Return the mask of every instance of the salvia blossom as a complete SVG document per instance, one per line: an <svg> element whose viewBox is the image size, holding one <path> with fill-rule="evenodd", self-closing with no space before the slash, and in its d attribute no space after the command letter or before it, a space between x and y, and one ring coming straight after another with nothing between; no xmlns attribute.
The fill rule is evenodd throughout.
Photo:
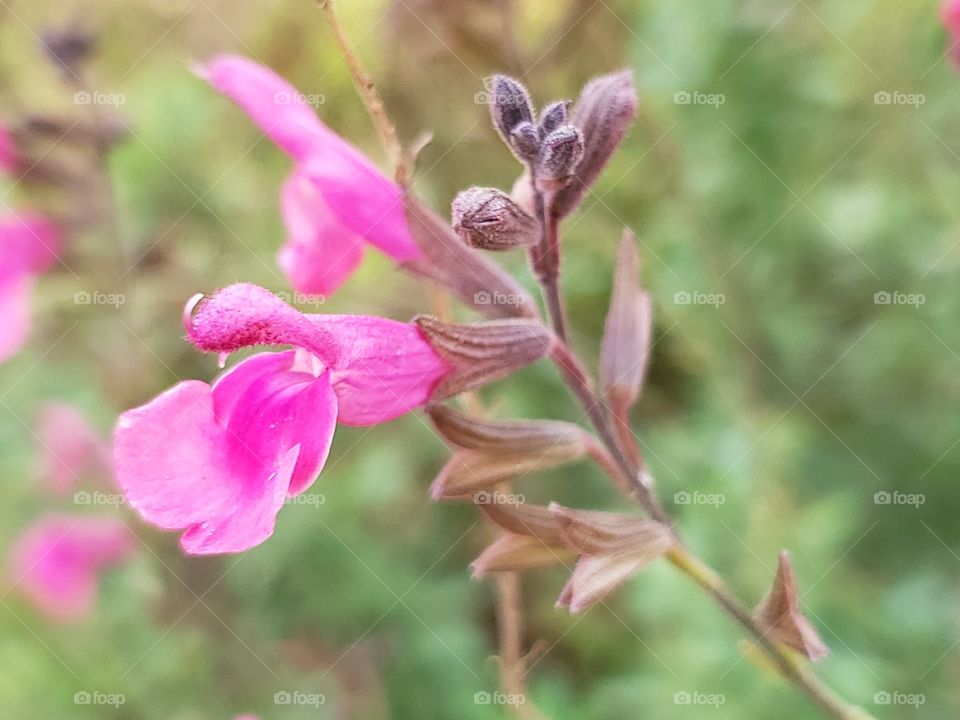
<svg viewBox="0 0 960 720"><path fill-rule="evenodd" d="M228 287L206 300L201 296L188 303L184 319L188 339L199 349L224 355L252 345L293 345L291 350L255 354L225 372L211 385L197 381L183 381L146 404L121 414L115 434L114 457L117 479L128 501L146 521L166 530L184 530L180 544L188 554L236 553L260 544L272 534L277 514L287 497L305 492L325 465L336 423L364 426L387 422L423 404L452 368L437 354L415 325L369 316L303 314L266 290L246 283Z"/></svg>
<svg viewBox="0 0 960 720"><path fill-rule="evenodd" d="M360 152L323 124L309 104L309 99L267 68L243 57L225 55L217 57L197 70L212 86L238 104L270 139L295 161L295 168L281 191L281 206L288 237L278 256L278 261L294 288L303 293L328 294L337 289L361 263L365 246L372 245L399 263L419 259L421 254L407 226L401 189L386 177Z"/></svg>
<svg viewBox="0 0 960 720"><path fill-rule="evenodd" d="M48 490L56 494L65 494L71 491L79 479L89 472L100 469L106 470L107 458L105 445L85 416L75 408L65 403L52 402L43 406L38 413L34 431L38 444L38 451L41 459L40 482Z"/></svg>
<svg viewBox="0 0 960 720"><path fill-rule="evenodd" d="M956 63L960 63L960 0L946 0L941 7L941 19L950 36L950 42L949 53Z"/></svg>
<svg viewBox="0 0 960 720"><path fill-rule="evenodd" d="M120 564L134 550L134 537L121 521L107 518L75 517L64 515L50 515L40 519L16 540L11 553L9 573L12 586L43 615L57 622L73 622L85 619L92 611L96 600L98 576L105 569Z"/></svg>
<svg viewBox="0 0 960 720"><path fill-rule="evenodd" d="M20 162L19 154L17 151L14 140L8 128L4 125L0 123L0 173L9 174L15 172Z"/></svg>
<svg viewBox="0 0 960 720"><path fill-rule="evenodd" d="M5 361L19 349L28 335L30 323L30 294L34 277L48 269L56 260L60 241L60 232L52 222L38 215L23 213L0 217L0 317L4 318L0 326L0 362Z"/></svg>

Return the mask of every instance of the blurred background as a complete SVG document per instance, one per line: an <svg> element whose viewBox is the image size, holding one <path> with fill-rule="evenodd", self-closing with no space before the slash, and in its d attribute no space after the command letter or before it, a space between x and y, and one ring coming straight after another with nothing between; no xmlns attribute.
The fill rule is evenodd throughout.
<svg viewBox="0 0 960 720"><path fill-rule="evenodd" d="M636 231L656 315L656 344L649 383L634 422L664 501L688 539L750 605L766 592L781 548L791 549L806 612L833 651L817 671L843 695L881 718L946 718L960 714L960 565L958 400L960 396L960 77L950 63L935 0L501 0L357 0L342 3L340 18L406 140L427 129L435 137L421 155L414 189L444 215L455 192L473 184L510 188L519 171L475 97L493 71L521 76L540 103L576 94L589 77L628 65L635 73L642 108L630 135L581 208L563 227L564 285L576 348L595 358L622 227ZM468 564L495 535L468 505L431 503L426 488L448 454L419 414L370 430L341 427L311 501L283 508L273 539L242 556L184 558L174 536L150 529L119 502L83 503L42 489L36 414L47 401L70 403L107 439L118 411L144 402L181 378L213 379L217 361L183 342L179 311L188 296L240 280L288 291L274 258L283 237L276 196L290 163L239 111L191 73L190 64L226 50L258 59L311 95L323 120L384 166L384 154L323 17L310 0L46 0L42 3L4 0L0 4L0 114L37 168L2 184L3 210L37 208L68 226L62 261L37 279L29 340L0 370L0 536L6 547L47 511L120 518L139 538L132 556L103 576L92 614L68 626L47 620L8 581L0 598L0 706L5 717L215 720L247 713L272 718L499 718L510 711L481 695L497 691L495 594L492 582L470 580ZM567 573L558 568L523 578L528 643L540 643L527 680L529 700L550 718L819 718L802 696L741 656L738 631L693 585L660 563L580 617L552 608ZM431 309L431 294L374 252L361 270L321 311L383 314L400 320ZM482 393L498 417L580 417L549 364L542 363ZM516 489L529 500L611 510L623 505L597 470L586 463L524 479ZM81 70L82 83L49 59L44 42ZM123 704L85 704L76 693L122 694ZM322 696L324 703L283 705L282 692ZM533 290L522 256L503 260ZM719 696L723 702L686 704L683 693ZM109 480L91 480L110 499Z"/></svg>

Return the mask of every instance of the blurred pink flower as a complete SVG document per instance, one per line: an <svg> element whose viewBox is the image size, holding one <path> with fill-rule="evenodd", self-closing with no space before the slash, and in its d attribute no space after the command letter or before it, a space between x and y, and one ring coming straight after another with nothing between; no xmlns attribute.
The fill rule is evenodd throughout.
<svg viewBox="0 0 960 720"><path fill-rule="evenodd" d="M38 442L41 461L40 481L49 491L62 495L70 492L79 478L92 471L107 469L108 459L103 442L84 416L76 408L64 403L52 402L43 406L38 413L34 431Z"/></svg>
<svg viewBox="0 0 960 720"><path fill-rule="evenodd" d="M184 320L188 338L197 348L222 355L253 345L292 345L297 349L252 355L221 375L212 386L198 381L183 381L143 406L128 411L120 416L113 441L116 476L128 502L149 522L167 530L185 530L180 543L187 554L239 553L264 541L273 533L276 517L286 498L306 491L325 464L337 421L350 425L371 425L391 420L426 402L449 368L412 324L368 316L302 314L259 286L238 283L201 302L192 318L196 299L187 305Z"/></svg>
<svg viewBox="0 0 960 720"><path fill-rule="evenodd" d="M401 189L383 175L369 159L322 123L312 108L309 99L267 68L243 57L223 55L198 68L198 73L216 89L237 103L272 141L293 158L297 165L281 191L281 206L288 237L278 256L278 262L295 289L303 293L330 294L348 278L361 262L365 244L369 243L399 263L421 257L407 227Z"/></svg>
<svg viewBox="0 0 960 720"><path fill-rule="evenodd" d="M960 63L960 0L946 0L941 7L941 19L950 36L950 43L949 52L954 61Z"/></svg>
<svg viewBox="0 0 960 720"><path fill-rule="evenodd" d="M13 137L5 125L0 124L0 173L9 174L15 172L19 165L20 160Z"/></svg>
<svg viewBox="0 0 960 720"><path fill-rule="evenodd" d="M16 540L11 552L10 570L13 586L39 611L50 619L59 622L72 622L81 620L92 612L96 597L98 574L106 568L120 564L133 550L134 537L121 521L107 518L77 517L62 515L48 515L33 524Z"/></svg>
<svg viewBox="0 0 960 720"><path fill-rule="evenodd" d="M30 294L34 277L46 270L55 262L60 244L60 232L52 222L38 215L23 213L0 217L0 317L3 321L0 325L0 362L5 361L19 349L28 335L30 322L29 314Z"/></svg>

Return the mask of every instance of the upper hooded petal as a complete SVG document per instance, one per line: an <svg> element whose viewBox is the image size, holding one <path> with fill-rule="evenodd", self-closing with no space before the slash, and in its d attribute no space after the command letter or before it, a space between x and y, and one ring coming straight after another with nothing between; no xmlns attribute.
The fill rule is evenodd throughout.
<svg viewBox="0 0 960 720"><path fill-rule="evenodd" d="M52 619L60 621L80 620L91 612L95 599L98 573L104 568L118 564L133 551L135 539L121 521L107 518L74 517L63 515L51 515L43 518L29 528L16 540L12 550L10 566L11 582L39 610Z"/></svg>
<svg viewBox="0 0 960 720"><path fill-rule="evenodd" d="M363 259L364 240L340 222L330 209L312 182L299 171L295 171L283 186L281 197L283 218L288 234L286 242L279 252L278 263L295 289L303 293L327 295L336 290L355 270Z"/></svg>
<svg viewBox="0 0 960 720"><path fill-rule="evenodd" d="M192 554L239 552L261 543L273 533L276 515L288 495L303 491L315 478L327 458L335 426L337 407L328 372L317 376L293 352L256 354L234 367L211 386L197 381L182 382L145 405L122 414L115 433L114 456L117 478L129 503L148 521L162 528L187 530L180 541L185 551Z"/></svg>

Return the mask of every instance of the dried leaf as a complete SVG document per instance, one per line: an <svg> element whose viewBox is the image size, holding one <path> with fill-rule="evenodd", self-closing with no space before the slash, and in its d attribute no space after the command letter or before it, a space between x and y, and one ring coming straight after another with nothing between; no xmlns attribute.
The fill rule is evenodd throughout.
<svg viewBox="0 0 960 720"><path fill-rule="evenodd" d="M754 618L758 625L774 639L799 652L812 661L820 660L829 654L829 650L812 625L801 612L799 594L794 573L789 560L789 554L785 550L780 553L778 560L778 569L771 590L754 612Z"/></svg>

